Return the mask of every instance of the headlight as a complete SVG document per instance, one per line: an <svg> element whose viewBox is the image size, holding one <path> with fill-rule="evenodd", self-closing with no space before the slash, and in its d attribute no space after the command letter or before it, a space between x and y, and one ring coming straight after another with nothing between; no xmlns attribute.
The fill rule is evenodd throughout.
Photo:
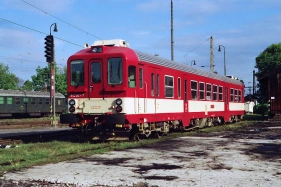
<svg viewBox="0 0 281 187"><path fill-rule="evenodd" d="M119 97L116 101L116 105L121 105L122 103L122 101Z"/></svg>
<svg viewBox="0 0 281 187"><path fill-rule="evenodd" d="M75 111L75 107L71 106L69 109L69 112L73 113Z"/></svg>
<svg viewBox="0 0 281 187"><path fill-rule="evenodd" d="M116 110L119 114L122 110L122 105L121 107L120 105L116 107Z"/></svg>
<svg viewBox="0 0 281 187"><path fill-rule="evenodd" d="M69 105L75 105L75 101L76 100L73 99L69 100Z"/></svg>

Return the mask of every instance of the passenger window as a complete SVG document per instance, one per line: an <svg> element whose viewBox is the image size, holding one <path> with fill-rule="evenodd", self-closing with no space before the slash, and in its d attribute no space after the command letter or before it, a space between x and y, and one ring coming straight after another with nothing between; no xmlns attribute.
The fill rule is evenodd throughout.
<svg viewBox="0 0 281 187"><path fill-rule="evenodd" d="M197 90L198 90L197 86L198 88L198 85L196 81L191 81L191 95L192 99L197 99L198 95Z"/></svg>
<svg viewBox="0 0 281 187"><path fill-rule="evenodd" d="M212 100L212 85L210 84L206 84L206 88L207 86L206 91L206 99L208 100Z"/></svg>
<svg viewBox="0 0 281 187"><path fill-rule="evenodd" d="M36 99L35 98L31 98L31 104L36 104Z"/></svg>
<svg viewBox="0 0 281 187"><path fill-rule="evenodd" d="M231 88L230 91L230 101L233 102L234 100L234 89Z"/></svg>
<svg viewBox="0 0 281 187"><path fill-rule="evenodd" d="M181 98L181 80L178 76L178 86L177 84L178 88L178 98Z"/></svg>
<svg viewBox="0 0 281 187"><path fill-rule="evenodd" d="M151 73L151 96L154 96L154 73Z"/></svg>
<svg viewBox="0 0 281 187"><path fill-rule="evenodd" d="M217 100L217 85L213 85L213 100Z"/></svg>
<svg viewBox="0 0 281 187"><path fill-rule="evenodd" d="M136 86L136 67L134 66L129 66L128 69L128 84L130 88L135 88Z"/></svg>
<svg viewBox="0 0 281 187"><path fill-rule="evenodd" d="M4 97L0 97L0 104L4 104Z"/></svg>
<svg viewBox="0 0 281 187"><path fill-rule="evenodd" d="M238 90L235 89L235 102L239 102L238 94Z"/></svg>
<svg viewBox="0 0 281 187"><path fill-rule="evenodd" d="M173 98L174 96L174 77L170 76L165 76L165 97L168 98Z"/></svg>
<svg viewBox="0 0 281 187"><path fill-rule="evenodd" d="M238 90L238 102L241 102L241 90Z"/></svg>
<svg viewBox="0 0 281 187"><path fill-rule="evenodd" d="M41 98L39 98L38 104L43 104L43 99Z"/></svg>
<svg viewBox="0 0 281 187"><path fill-rule="evenodd" d="M221 86L219 86L219 100L222 101L223 99L223 87Z"/></svg>
<svg viewBox="0 0 281 187"><path fill-rule="evenodd" d="M15 98L15 102L16 104L20 104L21 102L20 103L20 98L16 97L18 98Z"/></svg>
<svg viewBox="0 0 281 187"><path fill-rule="evenodd" d="M23 98L24 104L28 104L28 98L24 98L24 100Z"/></svg>
<svg viewBox="0 0 281 187"><path fill-rule="evenodd" d="M10 97L8 97L7 100L7 104L14 104L12 102L12 98Z"/></svg>
<svg viewBox="0 0 281 187"><path fill-rule="evenodd" d="M48 98L45 99L45 104L50 104L50 99Z"/></svg>

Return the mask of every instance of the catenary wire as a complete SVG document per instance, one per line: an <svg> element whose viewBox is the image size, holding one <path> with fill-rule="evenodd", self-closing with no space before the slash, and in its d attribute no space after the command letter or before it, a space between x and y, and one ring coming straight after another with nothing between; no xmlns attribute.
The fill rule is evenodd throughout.
<svg viewBox="0 0 281 187"><path fill-rule="evenodd" d="M62 21L62 22L67 24L83 32L96 38L102 40L102 39L98 37L83 30L79 28L78 27L71 24L53 15L35 6L23 0L22 1L30 6L31 6L36 9L44 13L49 15L58 20Z"/></svg>
<svg viewBox="0 0 281 187"><path fill-rule="evenodd" d="M39 33L46 35L50 35L41 31L36 30L31 28L17 23L3 18L0 18L0 19L13 24L23 27L27 29L32 30ZM65 40L61 38L55 37L54 35L54 39L55 38L62 41L69 43L73 45L75 45L83 48L84 47L78 44L76 44L72 42Z"/></svg>

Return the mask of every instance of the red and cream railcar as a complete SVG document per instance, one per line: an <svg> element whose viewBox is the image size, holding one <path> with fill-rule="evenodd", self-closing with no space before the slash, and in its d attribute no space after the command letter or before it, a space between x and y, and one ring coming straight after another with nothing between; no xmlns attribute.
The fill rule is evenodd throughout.
<svg viewBox="0 0 281 187"><path fill-rule="evenodd" d="M67 64L68 99L69 113L60 116L61 123L69 123L72 127L83 126L89 126L95 132L98 137L108 138L123 137L139 138L143 136L149 136L153 134L160 136L169 132L170 129L185 129L196 126L210 126L214 124L221 124L227 121L231 121L241 119L244 114L244 86L242 82L237 80L202 70L189 66L135 50L128 47L124 40L96 41L93 46L80 51L69 58Z"/></svg>

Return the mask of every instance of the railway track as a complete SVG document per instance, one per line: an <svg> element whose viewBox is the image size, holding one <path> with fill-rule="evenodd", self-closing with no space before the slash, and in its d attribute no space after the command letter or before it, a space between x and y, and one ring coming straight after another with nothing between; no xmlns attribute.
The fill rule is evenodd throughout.
<svg viewBox="0 0 281 187"><path fill-rule="evenodd" d="M0 130L3 129L20 129L33 128L52 127L51 120L49 119L45 119L31 120L33 121L29 120L21 119L23 120L0 120ZM58 127L64 127L68 125L58 123L57 126Z"/></svg>
<svg viewBox="0 0 281 187"><path fill-rule="evenodd" d="M0 139L0 148L6 148L8 145L8 147L15 146L18 144L19 144L23 142L21 140L7 139Z"/></svg>
<svg viewBox="0 0 281 187"><path fill-rule="evenodd" d="M43 128L42 131L20 132L13 132L5 134L0 135L0 146L1 148L5 148L7 146L14 146L21 143L36 143L40 142L40 143L44 142L57 141L81 141L80 138L81 131L70 129L57 130L43 131Z"/></svg>

